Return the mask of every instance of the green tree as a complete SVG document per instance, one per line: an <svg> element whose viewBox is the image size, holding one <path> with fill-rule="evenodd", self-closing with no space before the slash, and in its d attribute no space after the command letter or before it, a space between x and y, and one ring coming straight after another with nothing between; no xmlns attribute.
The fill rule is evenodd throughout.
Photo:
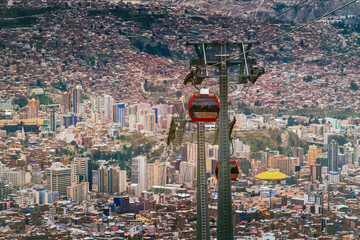
<svg viewBox="0 0 360 240"><path fill-rule="evenodd" d="M179 98L182 96L182 92L181 91L177 91L176 93L176 97Z"/></svg>
<svg viewBox="0 0 360 240"><path fill-rule="evenodd" d="M333 138L336 142L337 140L338 145L342 145L346 144L347 140L345 136L341 135L333 135L328 138L328 142L330 142Z"/></svg>
<svg viewBox="0 0 360 240"><path fill-rule="evenodd" d="M244 114L247 115L251 115L251 113L250 109L246 107L244 110Z"/></svg>
<svg viewBox="0 0 360 240"><path fill-rule="evenodd" d="M19 105L20 109L21 108L25 106L28 105L28 99L24 97L18 97L20 98L15 98L13 102L13 104Z"/></svg>
<svg viewBox="0 0 360 240"><path fill-rule="evenodd" d="M287 127L288 126L294 126L295 122L295 120L291 115L288 119Z"/></svg>
<svg viewBox="0 0 360 240"><path fill-rule="evenodd" d="M303 77L303 80L306 82L310 82L314 79L313 78L312 76L307 76Z"/></svg>
<svg viewBox="0 0 360 240"><path fill-rule="evenodd" d="M357 91L359 88L357 84L353 81L352 81L350 85L350 89L354 91Z"/></svg>

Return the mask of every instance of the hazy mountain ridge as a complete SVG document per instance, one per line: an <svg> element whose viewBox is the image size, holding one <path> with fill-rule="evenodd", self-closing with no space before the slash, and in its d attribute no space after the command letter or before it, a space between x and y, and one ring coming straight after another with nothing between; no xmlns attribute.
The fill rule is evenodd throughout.
<svg viewBox="0 0 360 240"><path fill-rule="evenodd" d="M354 50L360 42L352 34L342 35L339 30L329 24L318 22L280 38L278 36L292 30L296 25L282 22L255 21L250 18L225 16L217 12L208 11L192 6L178 6L167 4L132 5L128 4L110 5L74 5L70 7L60 8L37 17L37 22L26 28L20 27L0 30L0 56L2 60L0 80L9 85L34 86L49 85L67 79L68 89L77 82L90 92L107 92L109 88L117 92L116 97L121 101L131 99L137 93L137 99L157 102L162 97L168 101L176 97L175 92L180 91L188 97L194 91L191 86L184 87L182 83L188 69L188 63L184 61L192 58L194 54L193 49L184 47L187 41L206 42L217 40L241 41L258 40L263 43L275 38L278 40L263 45L250 53L256 59L260 65L265 65L266 73L239 99L240 89L233 85L231 97L236 104L240 100L249 107L291 110L298 108L328 108L349 107L355 109L360 105L357 92L349 88L352 81L360 85L358 70L358 57L353 56L301 64L296 62L339 54ZM270 8L273 2L264 2L263 6ZM255 18L262 17L261 7ZM249 3L249 11L256 5ZM141 89L135 93L128 90L133 89ZM148 81L149 85L145 88L144 81ZM311 82L303 81L311 77ZM12 97L12 92L6 94Z"/></svg>
<svg viewBox="0 0 360 240"><path fill-rule="evenodd" d="M196 1L196 6L200 9L204 9L228 16L238 16L251 19L264 20L268 20L272 18L298 23L302 23L310 21L348 2L344 0L320 0L308 1L304 0L292 1L286 1L280 0L276 1L268 0L255 0L251 1L245 0L235 0L215 1L209 0L211 1ZM350 23L356 24L359 23L360 4L359 0L349 6L336 12L332 17L337 16L342 16L355 15L357 20L346 20ZM179 1L171 1L175 5L179 4L192 6L193 1L187 0L181 0ZM295 7L298 3L299 6Z"/></svg>

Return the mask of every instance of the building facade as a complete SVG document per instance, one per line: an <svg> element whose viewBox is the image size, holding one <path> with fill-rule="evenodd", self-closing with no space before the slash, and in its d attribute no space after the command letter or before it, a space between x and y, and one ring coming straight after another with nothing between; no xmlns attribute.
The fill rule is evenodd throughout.
<svg viewBox="0 0 360 240"><path fill-rule="evenodd" d="M60 196L68 195L67 194L67 187L71 186L71 169L69 168L64 167L62 163L57 162L52 164L52 166L47 169L46 168L47 185L47 189L51 191L54 191L58 192Z"/></svg>
<svg viewBox="0 0 360 240"><path fill-rule="evenodd" d="M82 93L83 91L82 86L79 85L75 87L72 92L73 105L72 106L73 109L71 110L75 113L78 113L79 111L78 107L81 102L82 104Z"/></svg>
<svg viewBox="0 0 360 240"><path fill-rule="evenodd" d="M338 142L337 144L336 140L332 139L328 145L328 165L329 163L328 169L329 173L330 171L334 172L338 172Z"/></svg>
<svg viewBox="0 0 360 240"><path fill-rule="evenodd" d="M35 99L32 99L28 101L28 118L38 118L39 108L39 101Z"/></svg>
<svg viewBox="0 0 360 240"><path fill-rule="evenodd" d="M132 174L131 179L132 177L132 183L138 184L140 186L140 190L143 191L147 190L146 189L147 184L146 183L146 174L147 164L146 157L144 156L139 156L132 159Z"/></svg>

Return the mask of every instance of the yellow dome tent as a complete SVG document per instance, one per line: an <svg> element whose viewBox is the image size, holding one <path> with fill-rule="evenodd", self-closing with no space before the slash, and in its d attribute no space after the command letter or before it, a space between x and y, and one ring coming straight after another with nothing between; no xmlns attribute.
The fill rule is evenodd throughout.
<svg viewBox="0 0 360 240"><path fill-rule="evenodd" d="M287 177L289 177L285 174L277 171L272 170L268 170L268 171L263 172L256 175L255 177L259 179L272 180L283 179Z"/></svg>

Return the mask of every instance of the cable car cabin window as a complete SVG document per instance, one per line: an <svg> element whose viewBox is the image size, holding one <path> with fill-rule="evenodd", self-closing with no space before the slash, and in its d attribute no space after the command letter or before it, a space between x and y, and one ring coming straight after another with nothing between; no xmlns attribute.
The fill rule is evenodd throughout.
<svg viewBox="0 0 360 240"><path fill-rule="evenodd" d="M190 104L189 111L191 115L192 119L202 119L205 121L214 121L217 119L219 111L220 110L216 96L212 95L214 96L194 96Z"/></svg>
<svg viewBox="0 0 360 240"><path fill-rule="evenodd" d="M190 109L191 108L193 111L198 112L219 112L219 108L218 103L215 97L205 96L195 96L192 101Z"/></svg>

